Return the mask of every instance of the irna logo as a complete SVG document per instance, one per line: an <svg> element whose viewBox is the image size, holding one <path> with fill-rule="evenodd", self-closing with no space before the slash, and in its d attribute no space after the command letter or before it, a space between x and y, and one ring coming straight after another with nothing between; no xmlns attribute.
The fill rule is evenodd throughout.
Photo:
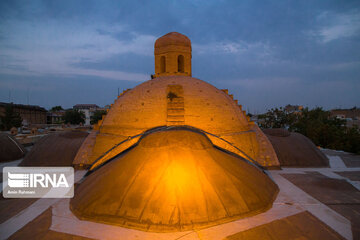
<svg viewBox="0 0 360 240"><path fill-rule="evenodd" d="M74 194L74 168L70 167L3 167L3 180L2 184L3 188L3 197L6 198L72 198Z"/></svg>
<svg viewBox="0 0 360 240"><path fill-rule="evenodd" d="M49 186L57 188L60 187L69 187L69 185L66 179L65 174L54 174L56 173L50 174L46 173L44 174L40 173L36 174L32 173L27 174L19 173L12 173L8 172L8 185L13 188L26 188L31 187L29 188L44 187L49 187Z"/></svg>

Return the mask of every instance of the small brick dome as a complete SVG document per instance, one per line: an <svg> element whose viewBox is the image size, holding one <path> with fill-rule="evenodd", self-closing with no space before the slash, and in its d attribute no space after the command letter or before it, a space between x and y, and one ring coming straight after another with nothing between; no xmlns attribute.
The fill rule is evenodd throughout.
<svg viewBox="0 0 360 240"><path fill-rule="evenodd" d="M182 46L191 47L191 43L190 39L186 36L177 32L171 32L157 39L155 43L155 48L157 48L172 45L178 45Z"/></svg>

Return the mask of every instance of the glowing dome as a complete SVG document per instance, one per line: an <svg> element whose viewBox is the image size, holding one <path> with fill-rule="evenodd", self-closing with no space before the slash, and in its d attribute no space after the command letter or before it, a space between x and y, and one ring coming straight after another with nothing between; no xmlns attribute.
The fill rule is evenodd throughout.
<svg viewBox="0 0 360 240"><path fill-rule="evenodd" d="M154 127L177 125L186 125L200 129L208 133L207 135L215 145L249 159L250 158L261 165L266 167L279 166L276 155L269 141L257 126L248 120L241 108L228 94L201 80L186 76L167 76L153 79L143 83L128 91L117 99L104 119L97 137L90 163L94 161L116 144ZM100 162L107 160L134 144L139 139L134 139L121 145Z"/></svg>
<svg viewBox="0 0 360 240"><path fill-rule="evenodd" d="M125 153L120 155L88 176L76 189L75 196L71 201L71 209L78 218L93 221L118 225L146 231L164 232L169 231L181 231L211 226L260 213L270 208L278 192L277 186L264 172L245 160L216 148L204 134L181 128L176 130L164 131L158 131L144 135L137 145Z"/></svg>

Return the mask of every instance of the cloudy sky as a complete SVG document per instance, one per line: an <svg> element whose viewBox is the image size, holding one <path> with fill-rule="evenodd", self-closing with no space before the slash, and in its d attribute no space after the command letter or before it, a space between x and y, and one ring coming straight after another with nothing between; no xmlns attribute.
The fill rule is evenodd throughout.
<svg viewBox="0 0 360 240"><path fill-rule="evenodd" d="M149 79L154 70L153 44L157 38L171 31L183 33L191 39L193 48L193 76L206 81L220 88L227 88L244 107L254 113L262 112L269 108L283 106L287 104L297 104L310 107L321 106L325 108L360 106L360 1L330 1L290 1L258 1L190 0L124 1L58 0L31 1L1 0L0 5L0 101L18 103L38 105L48 108L59 104L67 108L79 103L94 103L102 106L112 103L116 97L117 91L133 87Z"/></svg>

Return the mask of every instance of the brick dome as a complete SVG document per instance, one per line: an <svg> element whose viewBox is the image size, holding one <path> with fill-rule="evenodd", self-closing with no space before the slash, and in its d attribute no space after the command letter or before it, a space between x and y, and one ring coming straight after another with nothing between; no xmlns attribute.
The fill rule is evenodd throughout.
<svg viewBox="0 0 360 240"><path fill-rule="evenodd" d="M93 152L92 160L96 159L116 144L150 129L162 126L183 125L200 129L208 133L207 135L215 145L244 157L252 160L263 166L278 166L278 161L274 151L269 141L257 126L248 120L245 114L235 100L225 92L201 80L186 76L164 76L147 81L126 92L117 99L102 122ZM114 156L137 142L135 138L130 141L126 141L104 160Z"/></svg>
<svg viewBox="0 0 360 240"><path fill-rule="evenodd" d="M167 126L185 126L195 128L203 132L211 141L216 146L238 155L254 163L266 167L278 167L279 163L273 147L267 138L257 125L252 122L237 102L226 90L223 91L201 80L191 77L191 41L185 35L175 32L171 32L159 38L155 43L155 73L150 80L143 83L130 90L125 91L114 103L106 116L96 127L99 131L96 137L94 146L86 161L78 160L73 162L80 162L85 165L90 165L92 170L136 144L139 140L141 135L152 129Z"/></svg>

